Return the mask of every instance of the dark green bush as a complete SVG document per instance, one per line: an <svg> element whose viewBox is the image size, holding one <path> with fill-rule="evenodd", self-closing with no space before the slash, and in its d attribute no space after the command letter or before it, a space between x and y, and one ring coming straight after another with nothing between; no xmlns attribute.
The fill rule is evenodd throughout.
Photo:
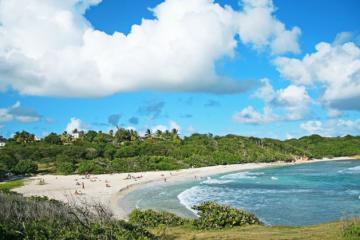
<svg viewBox="0 0 360 240"><path fill-rule="evenodd" d="M37 164L36 164L30 160L22 160L18 162L13 169L13 172L17 174L23 174L36 173L37 169Z"/></svg>
<svg viewBox="0 0 360 240"><path fill-rule="evenodd" d="M163 224L167 226L179 226L184 224L190 220L188 220L180 217L172 213L167 212L163 211L145 210L134 209L130 214L129 217L129 221L130 223L146 227L156 227Z"/></svg>
<svg viewBox="0 0 360 240"><path fill-rule="evenodd" d="M71 162L62 162L57 164L57 169L58 173L68 175L66 174L70 174L74 173L75 169L76 169L75 165Z"/></svg>
<svg viewBox="0 0 360 240"><path fill-rule="evenodd" d="M198 212L199 217L194 222L195 226L200 229L222 228L229 227L248 225L257 224L262 224L258 218L254 214L228 206L224 205L220 205L214 202L205 202L192 208Z"/></svg>

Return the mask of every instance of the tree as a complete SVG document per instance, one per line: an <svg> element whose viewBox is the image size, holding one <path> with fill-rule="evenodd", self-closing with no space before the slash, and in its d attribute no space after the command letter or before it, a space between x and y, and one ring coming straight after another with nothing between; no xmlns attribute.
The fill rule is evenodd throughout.
<svg viewBox="0 0 360 240"><path fill-rule="evenodd" d="M18 143L30 143L35 142L35 135L33 134L31 134L25 131L20 131L22 132L16 132L13 138L14 141Z"/></svg>
<svg viewBox="0 0 360 240"><path fill-rule="evenodd" d="M162 132L159 128L157 131L156 129L156 135L157 137L161 137L162 136Z"/></svg>
<svg viewBox="0 0 360 240"><path fill-rule="evenodd" d="M30 160L22 160L18 162L13 169L13 172L16 174L23 174L36 173L37 169L37 165Z"/></svg>
<svg viewBox="0 0 360 240"><path fill-rule="evenodd" d="M115 139L117 143L119 143L127 141L131 141L131 136L130 131L123 128L119 128L116 132L115 135Z"/></svg>
<svg viewBox="0 0 360 240"><path fill-rule="evenodd" d="M55 133L50 133L49 135L44 138L44 142L51 144L62 144L61 137Z"/></svg>
<svg viewBox="0 0 360 240"><path fill-rule="evenodd" d="M147 129L145 133L145 137L150 138L152 135L152 133L150 129Z"/></svg>

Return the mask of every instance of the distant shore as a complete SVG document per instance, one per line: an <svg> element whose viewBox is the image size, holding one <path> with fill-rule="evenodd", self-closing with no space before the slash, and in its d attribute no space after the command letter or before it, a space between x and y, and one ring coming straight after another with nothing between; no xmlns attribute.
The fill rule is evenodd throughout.
<svg viewBox="0 0 360 240"><path fill-rule="evenodd" d="M354 157L339 157L335 158L328 158L308 160L299 160L295 162L249 163L229 165L222 165L198 168L193 168L169 171L159 171L128 173L91 175L86 176L82 175L69 175L65 176L57 175L40 175L32 177L24 186L14 189L15 192L21 193L25 196L45 196L65 202L73 201L80 202L98 202L103 204L111 209L116 217L120 219L126 219L127 216L131 209L126 209L126 206L119 206L119 201L131 192L150 183L175 183L183 181L187 181L214 175L231 172L255 169L282 166L311 163L323 161L328 161L358 159Z"/></svg>

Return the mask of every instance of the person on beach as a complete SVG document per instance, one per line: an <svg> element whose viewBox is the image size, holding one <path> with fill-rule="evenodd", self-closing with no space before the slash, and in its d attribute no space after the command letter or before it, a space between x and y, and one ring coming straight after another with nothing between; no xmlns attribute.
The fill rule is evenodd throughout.
<svg viewBox="0 0 360 240"><path fill-rule="evenodd" d="M84 182L82 182L82 189L85 189Z"/></svg>

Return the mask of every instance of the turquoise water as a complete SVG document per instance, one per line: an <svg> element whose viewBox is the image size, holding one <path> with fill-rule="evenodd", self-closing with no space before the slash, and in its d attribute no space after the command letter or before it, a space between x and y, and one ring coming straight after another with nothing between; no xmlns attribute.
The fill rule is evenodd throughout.
<svg viewBox="0 0 360 240"><path fill-rule="evenodd" d="M194 205L201 202L210 200L248 210L255 213L264 223L271 225L308 225L337 220L353 216L360 216L360 161L354 160L333 161L264 169L231 173L214 176L210 178L173 185L166 184L158 185L151 185L133 192L123 200L131 207L152 208L171 211L184 216L196 216L190 209Z"/></svg>

